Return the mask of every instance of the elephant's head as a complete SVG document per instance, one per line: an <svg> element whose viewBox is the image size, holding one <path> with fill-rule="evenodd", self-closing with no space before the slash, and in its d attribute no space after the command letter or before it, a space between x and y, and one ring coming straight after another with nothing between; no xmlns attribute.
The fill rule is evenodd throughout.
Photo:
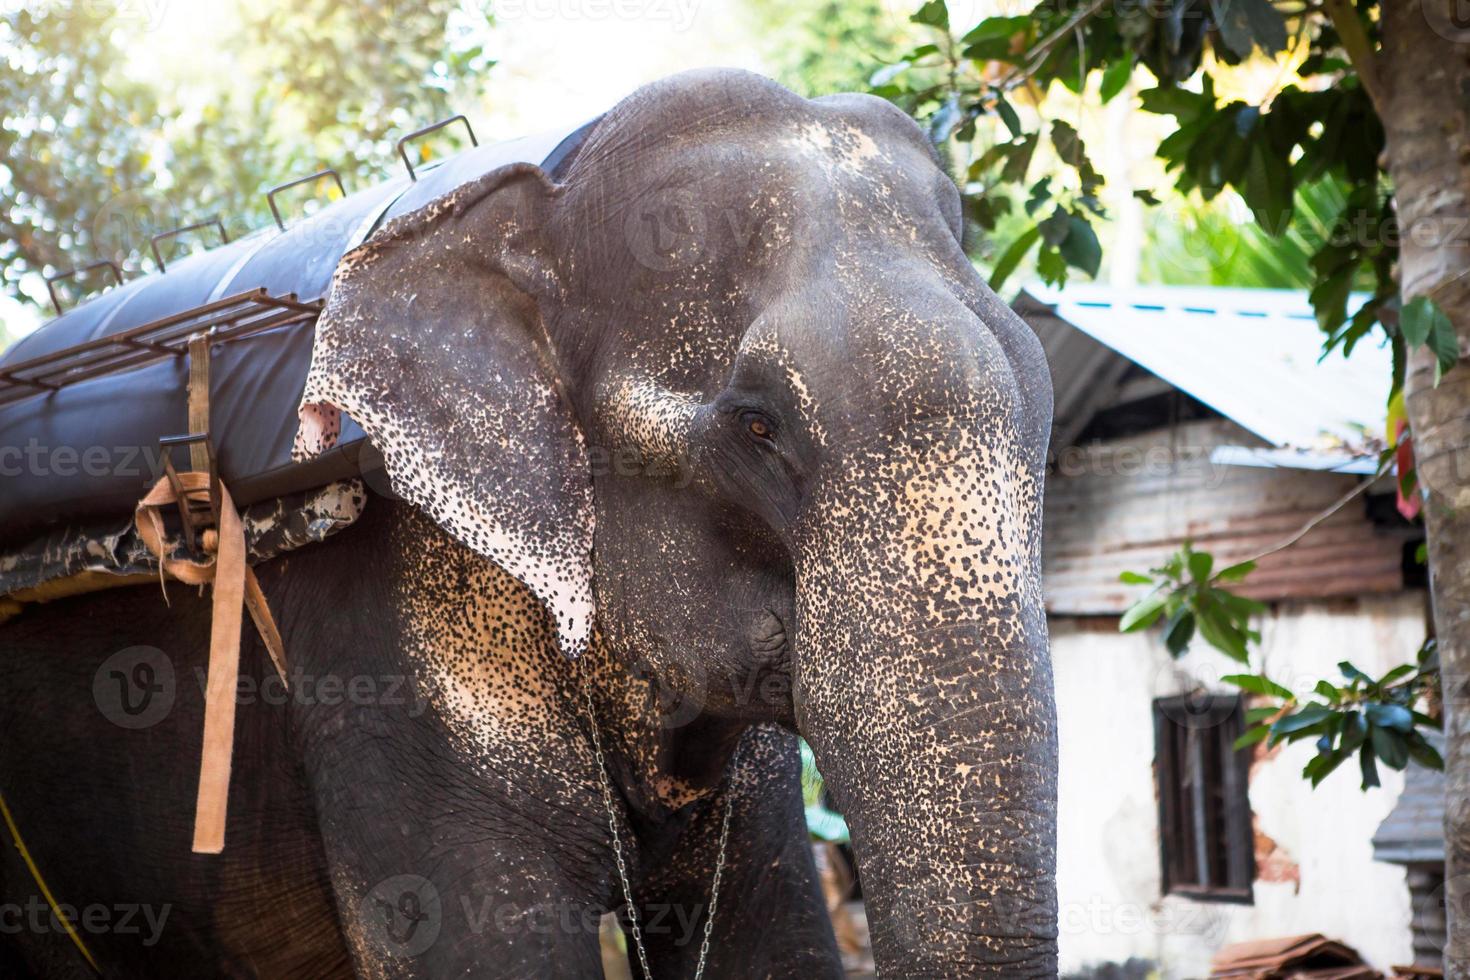
<svg viewBox="0 0 1470 980"><path fill-rule="evenodd" d="M392 224L344 262L322 321L303 415L310 433L346 409L382 448L395 488L468 545L512 572L544 602L566 654L577 655L594 635L717 718L785 721L806 736L854 834L879 964L885 975L1049 974L1055 971L1055 723L1039 572L1040 499L1052 396L1040 347L1023 323L983 285L961 249L959 196L917 128L890 104L854 95L808 101L751 74L722 71L681 75L639 91L602 119L556 178L524 164L497 171Z"/></svg>

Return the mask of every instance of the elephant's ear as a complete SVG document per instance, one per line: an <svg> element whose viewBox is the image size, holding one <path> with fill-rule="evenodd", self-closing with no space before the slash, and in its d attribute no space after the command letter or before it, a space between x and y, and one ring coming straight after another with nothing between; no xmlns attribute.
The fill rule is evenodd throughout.
<svg viewBox="0 0 1470 980"><path fill-rule="evenodd" d="M533 590L554 619L563 652L575 657L586 647L592 621L591 556L593 521L590 468L585 443L558 382L556 360L535 298L557 291L552 247L542 238L557 191L538 168L520 163L489 173L417 211L396 219L342 261L316 330L312 363L302 399L297 454L319 453L334 443L343 411L359 423L382 454L395 492L422 509L462 543L498 564Z"/></svg>

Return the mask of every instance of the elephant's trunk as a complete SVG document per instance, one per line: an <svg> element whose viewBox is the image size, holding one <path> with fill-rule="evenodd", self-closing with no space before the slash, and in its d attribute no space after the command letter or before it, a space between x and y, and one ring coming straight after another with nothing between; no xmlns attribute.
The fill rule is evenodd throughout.
<svg viewBox="0 0 1470 980"><path fill-rule="evenodd" d="M1054 977L1057 969L1055 872L1056 726L1050 663L1037 569L1036 528L1040 486L981 452L937 475L931 456L899 492L872 495L870 503L896 508L882 519L849 496L841 506L858 523L814 532L801 562L795 676L797 722L851 827L880 975L887 977Z"/></svg>

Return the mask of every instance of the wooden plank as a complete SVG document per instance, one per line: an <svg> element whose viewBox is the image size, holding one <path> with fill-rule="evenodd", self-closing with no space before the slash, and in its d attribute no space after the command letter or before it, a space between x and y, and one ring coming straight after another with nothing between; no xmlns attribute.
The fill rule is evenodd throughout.
<svg viewBox="0 0 1470 980"><path fill-rule="evenodd" d="M210 335L205 332L194 335L188 342L189 372L187 414L188 418L188 433L210 435L210 370L211 364ZM189 445L191 468L196 472L210 472L208 447L202 442L194 442Z"/></svg>

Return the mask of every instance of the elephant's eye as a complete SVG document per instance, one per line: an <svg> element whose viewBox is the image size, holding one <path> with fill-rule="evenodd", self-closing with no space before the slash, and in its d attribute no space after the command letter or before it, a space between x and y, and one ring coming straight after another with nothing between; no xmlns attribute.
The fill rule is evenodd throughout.
<svg viewBox="0 0 1470 980"><path fill-rule="evenodd" d="M743 416L743 420L749 432L756 438L765 442L774 442L774 427L768 418L756 412L745 412Z"/></svg>

